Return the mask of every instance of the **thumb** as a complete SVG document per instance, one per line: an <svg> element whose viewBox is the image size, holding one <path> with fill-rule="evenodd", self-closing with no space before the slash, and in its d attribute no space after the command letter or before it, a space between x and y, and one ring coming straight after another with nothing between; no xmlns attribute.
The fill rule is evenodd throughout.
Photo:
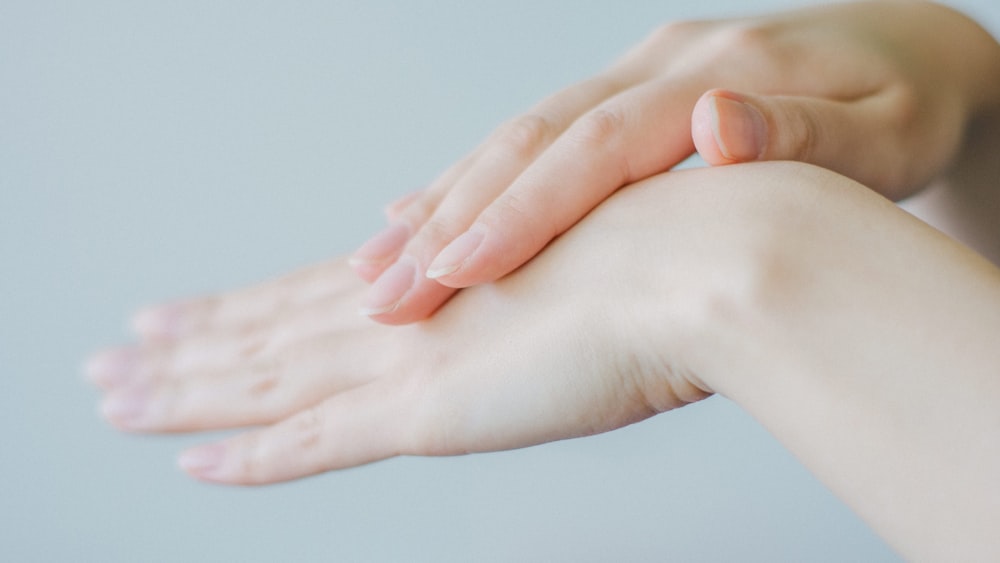
<svg viewBox="0 0 1000 563"><path fill-rule="evenodd" d="M905 197L932 173L927 162L910 162L916 159L905 146L907 135L902 134L912 114L906 109L913 106L889 92L879 92L866 97L845 101L814 97L752 95L717 89L705 93L696 104L692 116L692 135L696 148L704 160L711 165L770 160L792 160L810 163L844 174L893 199Z"/></svg>

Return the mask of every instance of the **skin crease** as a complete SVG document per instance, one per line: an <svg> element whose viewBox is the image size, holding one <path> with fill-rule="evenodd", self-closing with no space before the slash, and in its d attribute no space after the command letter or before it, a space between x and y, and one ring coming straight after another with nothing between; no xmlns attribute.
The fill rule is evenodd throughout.
<svg viewBox="0 0 1000 563"><path fill-rule="evenodd" d="M418 195L393 209L389 229L373 238L352 256L352 266L364 280L376 282L362 300L362 310L380 323L403 324L428 317L459 288L496 280L523 264L618 188L669 169L697 149L708 164L717 165L752 160L799 160L841 172L896 201L914 194L945 171L958 153L966 126L987 107L995 105L1000 91L1000 44L971 20L949 8L920 1L879 1L832 5L745 19L674 23L659 28L606 71L551 96L503 126Z"/></svg>
<svg viewBox="0 0 1000 563"><path fill-rule="evenodd" d="M124 430L147 432L207 430L254 424L274 424L187 453L180 463L195 477L220 484L266 484L399 455L446 455L511 448L610 430L718 392L746 408L826 484L907 558L973 560L1000 553L993 524L1000 515L1000 493L993 484L1000 467L1000 379L995 375L1000 356L992 337L1000 330L1000 272L982 258L862 186L826 170L795 163L762 163L669 173L622 190L531 263L500 282L465 290L431 320L403 327L385 327L355 314L354 303L364 288L342 260L250 290L148 310L138 318L141 345L100 354L90 363L90 377L107 391L104 408L110 421ZM305 294L321 279L331 280L330 291L293 304L289 296Z"/></svg>

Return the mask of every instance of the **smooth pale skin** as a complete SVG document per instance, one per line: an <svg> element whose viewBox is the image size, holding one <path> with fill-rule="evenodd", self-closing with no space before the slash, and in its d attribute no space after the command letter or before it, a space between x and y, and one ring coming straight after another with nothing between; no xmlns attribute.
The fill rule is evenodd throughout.
<svg viewBox="0 0 1000 563"><path fill-rule="evenodd" d="M1000 488L995 485L1000 466L1000 271L980 256L856 182L809 164L774 162L670 172L619 191L527 265L498 282L464 290L430 320L401 327L388 327L356 314L356 303L366 288L342 259L254 288L147 310L136 319L140 345L100 353L88 364L89 377L106 391L103 409L110 421L123 430L145 432L198 431L259 424L268 426L184 453L180 464L197 479L228 484L267 484L400 455L447 455L519 447L610 430L719 392L748 410L827 485L905 557L932 560L982 560L1000 555Z"/></svg>
<svg viewBox="0 0 1000 563"><path fill-rule="evenodd" d="M669 169L697 149L709 164L786 159L812 163L845 174L896 201L914 193L943 171L956 154L968 122L1000 98L1000 45L973 21L947 7L919 1L878 1L825 6L761 17L719 21L675 23L661 27L606 71L553 95L506 124L424 190L389 206L390 225L351 256L354 269L374 285L361 299L362 310L381 323L400 324L426 318L459 288L496 280L520 266L620 187Z"/></svg>

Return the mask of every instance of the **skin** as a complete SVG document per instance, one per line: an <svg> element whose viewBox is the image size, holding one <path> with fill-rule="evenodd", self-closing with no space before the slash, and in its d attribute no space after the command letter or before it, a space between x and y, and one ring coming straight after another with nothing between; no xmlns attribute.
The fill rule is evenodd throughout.
<svg viewBox="0 0 1000 563"><path fill-rule="evenodd" d="M87 375L107 393L101 409L113 425L134 432L183 432L263 425L260 429L183 453L180 465L198 479L227 484L267 484L400 455L448 455L512 448L607 431L718 393L743 406L908 559L990 560L1000 552L991 524L1000 518L1000 496L992 480L1000 468L1000 380L993 336L1000 327L1000 273L984 259L848 178L804 164L770 163L657 175L607 197L623 185L667 169L696 147L710 164L793 158L839 171L894 199L912 194L936 176L934 186L906 206L992 259L999 259L996 101L1000 76L996 42L966 18L934 4L878 2L809 10L749 20L679 24L661 29L606 73L549 99L499 132L424 192L412 194L386 208L395 227L347 261L335 261L258 287L152 308L135 317L139 344L102 352L90 361ZM435 252L470 223L490 228L474 259L438 279L456 288L503 276L562 233L544 252L500 282L465 290L429 320L394 329L372 322L403 323L428 316L453 290L422 277ZM372 298L403 290L405 299L379 313ZM358 301L366 305L372 319L355 315ZM690 131L676 118L693 110ZM376 283L369 289L350 270Z"/></svg>
<svg viewBox="0 0 1000 563"><path fill-rule="evenodd" d="M784 162L748 164L668 173L619 191L529 264L498 282L465 290L429 321L391 328L356 314L356 302L366 289L342 259L251 289L148 309L136 318L140 344L104 352L91 360L87 373L106 392L103 409L110 422L128 432L173 432L264 425L228 440L187 451L180 465L198 479L224 484L268 484L399 455L450 455L519 447L610 430L718 393L743 406L906 558L934 560L982 560L1000 555L1000 493L994 478L1000 471L1000 348L1000 272L985 259L854 181L811 165Z"/></svg>
<svg viewBox="0 0 1000 563"><path fill-rule="evenodd" d="M853 178L895 201L913 194L942 173L955 158L969 124L996 104L1000 90L1000 45L974 22L945 6L915 1L878 1L819 7L762 17L706 22L686 22L662 26L605 72L551 96L502 127L425 189L389 206L390 225L351 256L353 269L373 286L361 299L362 311L381 323L400 324L427 318L458 289L498 279L521 266L618 188L667 170L697 150L712 166L759 160L795 160L816 164Z"/></svg>

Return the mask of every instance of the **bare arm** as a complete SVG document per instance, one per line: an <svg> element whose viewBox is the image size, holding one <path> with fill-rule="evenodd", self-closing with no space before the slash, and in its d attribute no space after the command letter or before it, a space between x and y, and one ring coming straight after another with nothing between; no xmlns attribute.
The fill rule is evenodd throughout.
<svg viewBox="0 0 1000 563"><path fill-rule="evenodd" d="M712 337L722 349L741 350L734 356L707 356L704 371L723 377L712 387L740 404L780 439L804 464L908 558L916 560L991 560L1000 555L1000 489L996 482L1000 462L1000 273L977 255L864 190L824 173L797 184L807 192L794 203L780 196L767 198L758 213L784 225L776 229L770 255L758 260L764 266L751 287L742 289L731 301L740 305L722 313L735 321Z"/></svg>
<svg viewBox="0 0 1000 563"><path fill-rule="evenodd" d="M812 166L789 163L764 163L670 173L624 189L524 268L499 282L464 291L429 321L401 327L382 326L356 314L354 302L365 288L340 261L253 289L152 309L139 317L140 345L103 353L89 365L92 379L107 390L103 412L119 428L142 432L188 431L259 425L266 427L185 453L181 465L195 477L223 484L266 484L401 455L448 455L512 448L611 430L719 392L747 409L881 535L908 557L941 560L995 559L1000 549L994 523L1000 520L1000 346L1000 272L983 259L854 181Z"/></svg>

